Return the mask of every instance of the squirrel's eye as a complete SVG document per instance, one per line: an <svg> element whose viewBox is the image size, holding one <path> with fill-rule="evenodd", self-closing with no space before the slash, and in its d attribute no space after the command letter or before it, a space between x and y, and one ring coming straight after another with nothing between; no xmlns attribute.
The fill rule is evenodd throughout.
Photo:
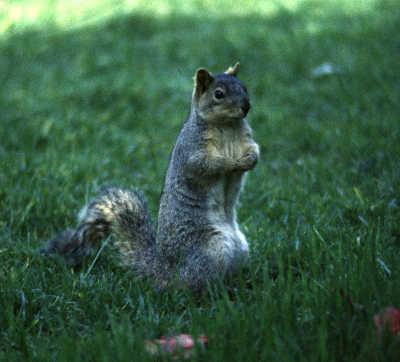
<svg viewBox="0 0 400 362"><path fill-rule="evenodd" d="M216 89L214 93L215 98L217 99L221 99L225 96L224 92L220 89Z"/></svg>

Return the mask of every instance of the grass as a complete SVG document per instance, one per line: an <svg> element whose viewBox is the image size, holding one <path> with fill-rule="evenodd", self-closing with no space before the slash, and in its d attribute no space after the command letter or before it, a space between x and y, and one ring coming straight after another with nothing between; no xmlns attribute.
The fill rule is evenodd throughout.
<svg viewBox="0 0 400 362"><path fill-rule="evenodd" d="M275 361L397 361L400 347L391 341L377 342L372 316L388 305L400 306L400 131L399 42L400 10L395 1L307 1L243 2L242 6L231 6L229 1L185 2L117 2L98 0L81 9L67 1L42 1L2 2L3 10L0 20L0 217L0 360L72 361L79 360L151 360L142 347L144 340L177 333L207 334L211 343L198 360ZM220 72L238 59L242 64L240 78L247 84L253 104L250 120L263 154L257 169L249 176L238 214L243 228L251 243L251 264L240 276L222 285L217 285L199 299L185 291L156 294L149 283L139 282L105 250L91 270L93 258L81 272L71 271L60 262L44 259L34 252L43 241L74 222L79 207L103 184L140 187L147 196L154 216L171 147L188 111L194 70L201 65ZM313 69L328 62L334 73L313 77ZM362 312L351 307L340 291L364 307Z"/></svg>

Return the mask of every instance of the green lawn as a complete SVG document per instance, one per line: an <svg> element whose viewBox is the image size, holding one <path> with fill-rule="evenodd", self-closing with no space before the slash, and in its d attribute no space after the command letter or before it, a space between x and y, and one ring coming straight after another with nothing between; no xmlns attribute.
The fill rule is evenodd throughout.
<svg viewBox="0 0 400 362"><path fill-rule="evenodd" d="M342 361L399 360L400 346L392 338L378 344L372 315L389 305L400 306L400 7L396 1L307 1L293 0L229 2L225 1L86 1L81 8L73 1L1 1L0 7L0 360L73 361L143 361L149 358L144 349L144 340L177 333L206 334L211 342L198 359L206 361ZM242 66L240 76L249 90L253 106L249 118L262 155L256 170L249 175L239 210L239 220L251 244L251 266L225 285L216 285L199 299L187 291L156 293L149 283L136 281L130 272L120 267L110 251L104 250L94 266L92 257L80 272L67 269L61 261L44 259L35 253L42 242L75 221L76 212L104 183L143 189L155 217L169 152L189 109L194 70L202 65L217 73L239 60ZM330 74L314 74L323 63ZM363 305L363 309L351 306L347 298Z"/></svg>

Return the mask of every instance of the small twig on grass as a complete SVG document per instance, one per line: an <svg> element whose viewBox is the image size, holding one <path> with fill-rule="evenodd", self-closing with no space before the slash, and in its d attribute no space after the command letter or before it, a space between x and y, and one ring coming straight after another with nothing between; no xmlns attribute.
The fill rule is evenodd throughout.
<svg viewBox="0 0 400 362"><path fill-rule="evenodd" d="M90 274L96 263L100 255L104 249L105 247L108 243L110 239L110 236L106 238L99 249L94 258L87 271L84 275L83 278L85 279Z"/></svg>

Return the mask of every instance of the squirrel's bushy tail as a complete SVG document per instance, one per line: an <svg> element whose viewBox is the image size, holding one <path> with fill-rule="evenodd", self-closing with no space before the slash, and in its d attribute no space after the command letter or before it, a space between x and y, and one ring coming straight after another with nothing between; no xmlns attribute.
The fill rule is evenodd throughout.
<svg viewBox="0 0 400 362"><path fill-rule="evenodd" d="M106 188L82 209L79 215L79 223L77 229L67 229L48 242L41 252L45 254L61 254L70 266L77 266L82 263L84 257L91 254L92 250L108 237L112 237L114 244L119 251L123 262L133 268L140 275L146 275L153 274L156 266L155 249L155 231L145 200L139 192L116 188Z"/></svg>

